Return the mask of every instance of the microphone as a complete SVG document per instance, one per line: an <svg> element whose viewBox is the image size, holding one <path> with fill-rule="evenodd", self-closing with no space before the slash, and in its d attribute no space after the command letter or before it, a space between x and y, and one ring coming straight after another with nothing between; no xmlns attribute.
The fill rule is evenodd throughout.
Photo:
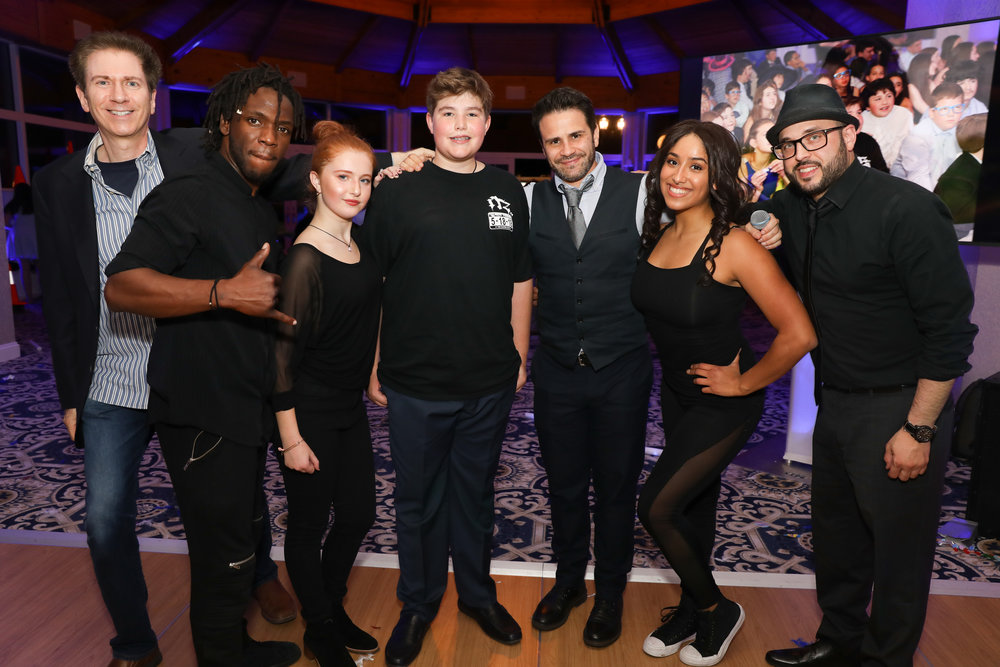
<svg viewBox="0 0 1000 667"><path fill-rule="evenodd" d="M760 230L764 228L769 221L770 217L769 213L766 211L757 209L753 211L750 217L749 222L755 229Z"/></svg>

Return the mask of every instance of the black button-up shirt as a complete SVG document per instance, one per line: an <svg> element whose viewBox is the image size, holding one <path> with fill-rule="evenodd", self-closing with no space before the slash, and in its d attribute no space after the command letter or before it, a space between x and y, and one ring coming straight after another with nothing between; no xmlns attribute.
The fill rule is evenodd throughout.
<svg viewBox="0 0 1000 667"><path fill-rule="evenodd" d="M919 378L944 381L961 376L970 368L968 362L977 328L969 319L974 300L969 278L959 255L951 218L940 199L919 186L865 167L855 161L827 191L817 224L812 267L811 305L820 344L815 353L822 354L821 381L835 386L855 388L915 383ZM793 186L777 193L767 207L781 220L784 249L794 284L803 291L807 234L808 201Z"/></svg>

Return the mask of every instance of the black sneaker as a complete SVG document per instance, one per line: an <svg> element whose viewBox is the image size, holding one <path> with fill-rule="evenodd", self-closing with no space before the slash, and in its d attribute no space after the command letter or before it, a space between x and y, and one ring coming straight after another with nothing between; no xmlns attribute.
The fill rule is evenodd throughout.
<svg viewBox="0 0 1000 667"><path fill-rule="evenodd" d="M722 598L715 609L711 611L699 611L695 612L697 629L695 640L680 650L679 657L682 663L695 667L713 666L719 663L724 657L732 641L744 622L746 613L738 603Z"/></svg>
<svg viewBox="0 0 1000 667"><path fill-rule="evenodd" d="M665 607L661 611L661 625L646 638L643 645L643 652L653 657L666 657L674 654L681 648L683 644L694 639L696 630L696 621L694 608L683 598L678 606Z"/></svg>

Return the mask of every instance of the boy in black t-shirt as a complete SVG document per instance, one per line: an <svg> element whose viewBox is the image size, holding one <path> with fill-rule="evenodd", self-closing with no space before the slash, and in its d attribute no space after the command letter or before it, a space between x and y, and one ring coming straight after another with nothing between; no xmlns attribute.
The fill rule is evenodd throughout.
<svg viewBox="0 0 1000 667"><path fill-rule="evenodd" d="M521 641L521 629L497 600L495 584L489 575L494 515L493 482L512 398L526 380L531 294L531 267L527 241L528 211L523 188L512 175L477 161L476 154L489 127L492 93L480 74L463 68L452 68L436 75L427 88L427 124L435 139L436 155L423 169L383 183L372 200L363 229L369 248L385 276L380 350L369 388L369 397L389 408L390 446L396 472L395 496L400 572L397 594L404 607L385 649L389 665L407 665L415 659L446 588L449 550L453 561L460 610L475 620L489 637L508 645Z"/></svg>

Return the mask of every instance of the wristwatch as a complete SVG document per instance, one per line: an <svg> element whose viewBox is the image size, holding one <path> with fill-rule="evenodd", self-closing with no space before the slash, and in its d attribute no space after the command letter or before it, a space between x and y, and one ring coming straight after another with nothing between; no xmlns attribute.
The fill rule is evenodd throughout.
<svg viewBox="0 0 1000 667"><path fill-rule="evenodd" d="M915 425L906 420L903 427L909 435L913 437L918 443L928 443L933 439L937 431L937 425Z"/></svg>

